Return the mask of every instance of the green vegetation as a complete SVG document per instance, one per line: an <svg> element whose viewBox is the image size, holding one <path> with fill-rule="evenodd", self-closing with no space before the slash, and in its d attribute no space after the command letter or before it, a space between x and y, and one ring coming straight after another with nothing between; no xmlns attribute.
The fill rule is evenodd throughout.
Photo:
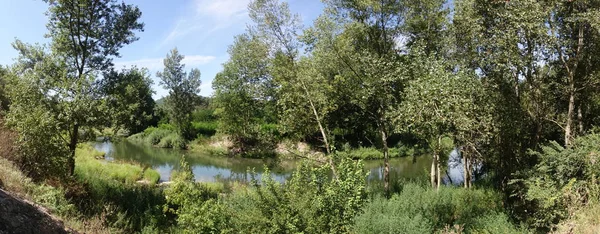
<svg viewBox="0 0 600 234"><path fill-rule="evenodd" d="M200 78L200 71L195 68L191 70L189 74L184 71L185 65L181 63L185 56L180 54L176 48L169 52L164 60L165 69L155 75L161 79L160 83L165 89L169 90L169 95L165 101L167 113L178 134L185 139L188 139L194 137L190 131L190 123L192 119L192 112L195 105L195 98L200 90L201 81Z"/></svg>
<svg viewBox="0 0 600 234"><path fill-rule="evenodd" d="M288 233L488 233L585 232L599 229L598 201L600 197L600 60L600 5L595 1L573 1L381 0L324 0L324 10L312 24L304 27L300 16L291 12L286 2L277 0L251 0L248 6L249 29L234 38L221 72L213 79L214 97L200 97L200 70L185 71L184 56L175 48L164 58L164 70L155 74L170 95L154 102L151 79L144 68L127 68L116 72L113 62L122 47L138 40L135 33L144 29L139 8L112 0L48 0L48 45L29 44L16 40L12 46L19 52L14 64L0 70L0 187L42 205L81 232ZM306 159L285 183L277 182L267 173L249 183L197 183L185 160L170 185L158 185L159 172L130 162L106 162L102 154L83 142L110 129L115 136L120 131L129 134L129 139L150 146L210 152L214 154L255 158L277 158L285 150ZM390 173L389 158L431 154L430 185L422 181L393 181ZM464 188L442 184L450 150L459 152ZM382 186L369 182L360 159L383 159Z"/></svg>
<svg viewBox="0 0 600 234"><path fill-rule="evenodd" d="M131 184L141 180L146 181L151 184L155 184L160 180L160 175L155 170L147 168L142 168L141 166L137 165L109 162L105 162L98 160L104 158L104 153L97 151L91 145L83 144L78 146L76 153L76 176L82 178L97 178L103 180L114 180L120 182L120 183Z"/></svg>
<svg viewBox="0 0 600 234"><path fill-rule="evenodd" d="M483 189L479 188L468 190L452 187L443 187L436 191L424 185L409 182L403 184L400 192L388 199L376 197L364 206L364 212L356 217L355 230L359 233L435 233L448 230L462 230L468 233L527 233L527 231L516 227L509 221L501 202L501 194L489 189Z"/></svg>
<svg viewBox="0 0 600 234"><path fill-rule="evenodd" d="M113 129L113 135L117 135L118 131L122 129L130 133L136 133L142 131L151 124L154 118L155 101L151 98L153 93L151 86L153 82L148 73L147 69L134 67L130 69L124 69L120 72L112 71L103 75L102 85L103 93L107 95L105 103L107 105L108 115L111 123L110 125Z"/></svg>
<svg viewBox="0 0 600 234"><path fill-rule="evenodd" d="M383 153L379 149L372 147L361 147L354 149L348 147L341 151L337 152L337 155L344 157L355 159L369 160L374 159L383 159L384 157ZM389 158L402 157L413 156L417 156L424 155L428 153L429 149L421 148L417 146L413 147L403 146L389 148Z"/></svg>

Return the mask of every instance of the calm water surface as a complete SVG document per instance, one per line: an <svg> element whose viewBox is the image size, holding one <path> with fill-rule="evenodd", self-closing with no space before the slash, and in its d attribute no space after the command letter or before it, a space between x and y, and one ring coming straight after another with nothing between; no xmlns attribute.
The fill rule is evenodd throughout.
<svg viewBox="0 0 600 234"><path fill-rule="evenodd" d="M202 153L179 150L157 148L133 143L126 140L115 142L98 142L94 143L95 148L106 153L106 161L119 161L134 162L157 170L161 176L161 181L168 181L173 170L179 170L181 157L185 155L185 159L192 169L196 181L217 181L226 180L249 181L253 170L260 175L266 166L277 181L284 181L289 177L300 161L287 159L283 160L267 159L250 159L230 157L220 157ZM419 156L417 157L407 157L390 159L390 177L392 181L402 178L408 179L413 178L426 178L431 164L431 156ZM370 172L367 181L372 182L380 182L383 177L383 160L364 160L365 168ZM462 175L459 167L455 168L450 168L449 173L454 183L460 182Z"/></svg>

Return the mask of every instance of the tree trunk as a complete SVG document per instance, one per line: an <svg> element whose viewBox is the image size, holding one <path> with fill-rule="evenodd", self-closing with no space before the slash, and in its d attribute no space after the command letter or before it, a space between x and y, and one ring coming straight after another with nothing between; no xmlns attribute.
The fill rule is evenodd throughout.
<svg viewBox="0 0 600 234"><path fill-rule="evenodd" d="M441 183L441 166L439 153L436 158L436 163L437 169L436 174L437 172L437 182L436 189L439 190Z"/></svg>
<svg viewBox="0 0 600 234"><path fill-rule="evenodd" d="M574 84L572 75L569 76L571 76L569 80L570 85L569 86L569 97L568 108L566 124L565 129L564 139L565 145L566 147L570 147L572 137L574 136L572 128L575 108L575 95Z"/></svg>
<svg viewBox="0 0 600 234"><path fill-rule="evenodd" d="M463 177L464 179L463 184L464 182L464 188L468 188L468 171L469 173L467 162L466 153L466 149L463 149L462 152L463 171Z"/></svg>
<svg viewBox="0 0 600 234"><path fill-rule="evenodd" d="M389 197L389 155L387 141L387 134L385 130L385 128L381 127L380 130L381 138L383 147L384 161L384 188L386 196L387 197Z"/></svg>
<svg viewBox="0 0 600 234"><path fill-rule="evenodd" d="M75 165L75 153L77 145L78 139L78 134L79 126L78 124L74 124L71 135L70 136L70 141L69 145L70 157L69 156L68 161L69 170L68 172L70 176L74 175Z"/></svg>
<svg viewBox="0 0 600 234"><path fill-rule="evenodd" d="M436 169L437 153L438 152L434 151L432 161L430 175L430 180L432 188L435 188L436 186Z"/></svg>
<svg viewBox="0 0 600 234"><path fill-rule="evenodd" d="M438 191L441 183L441 172L440 153L439 155L440 150L438 150L438 152L436 155L436 173L437 179L436 188ZM441 137L438 137L438 149L441 149Z"/></svg>
<svg viewBox="0 0 600 234"><path fill-rule="evenodd" d="M584 134L584 130L583 117L581 105L581 100L580 103L577 108L578 127L578 133L579 135L583 135Z"/></svg>
<svg viewBox="0 0 600 234"><path fill-rule="evenodd" d="M327 136L327 134L321 122L321 119L315 106L312 100L304 82L302 82L302 85L305 92L313 113L317 122L317 123L325 145L327 154L329 161L330 166L335 180L339 178L336 171L334 162L331 153L331 149Z"/></svg>

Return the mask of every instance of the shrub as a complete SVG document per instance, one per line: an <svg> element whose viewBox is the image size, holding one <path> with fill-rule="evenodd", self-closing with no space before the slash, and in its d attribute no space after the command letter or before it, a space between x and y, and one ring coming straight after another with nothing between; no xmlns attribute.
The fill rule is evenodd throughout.
<svg viewBox="0 0 600 234"><path fill-rule="evenodd" d="M196 109L192 114L192 120L195 122L211 122L216 120L217 118L214 114L214 109L202 108L198 109Z"/></svg>
<svg viewBox="0 0 600 234"><path fill-rule="evenodd" d="M336 170L339 176L338 180L333 180L330 176L331 170L329 166L315 167L306 163L302 164L284 185L277 182L271 177L268 171L263 174L261 183L253 179L253 188L245 192L237 193L228 198L227 203L235 214L231 221L235 231L246 233L331 233L350 232L354 216L360 211L365 200L365 174L361 163L346 159L342 159L337 162Z"/></svg>
<svg viewBox="0 0 600 234"><path fill-rule="evenodd" d="M201 136L205 136L209 137L215 135L217 130L218 124L215 120L210 122L192 122L192 132L193 130L194 135Z"/></svg>
<svg viewBox="0 0 600 234"><path fill-rule="evenodd" d="M157 145L158 147L165 148L172 148L185 149L187 148L187 144L185 140L176 133L173 132L162 138Z"/></svg>
<svg viewBox="0 0 600 234"><path fill-rule="evenodd" d="M481 226L479 218L488 214L492 215L503 212L500 195L485 189L474 189L468 190L452 187L441 187L439 191L433 190L429 186L412 183L404 184L401 192L388 199L376 198L365 206L364 213L356 217L355 231L359 233L430 233L441 230L449 226L459 225L469 232ZM500 223L508 225L505 230L514 230L514 226L508 222Z"/></svg>
<svg viewBox="0 0 600 234"><path fill-rule="evenodd" d="M165 137L172 133L170 130L161 129L159 128L160 129L155 129L150 132L151 133L146 136L146 142L151 145L158 145L164 137Z"/></svg>
<svg viewBox="0 0 600 234"><path fill-rule="evenodd" d="M187 233L214 233L223 232L229 229L229 215L225 210L225 206L217 199L222 187L220 187L209 184L198 183L194 182L194 177L189 166L183 157L181 161L182 168L179 172L173 175L173 182L165 191L165 196L168 202L165 206L165 210L166 214L173 214L177 215L177 222L178 228Z"/></svg>
<svg viewBox="0 0 600 234"><path fill-rule="evenodd" d="M560 220L570 217L575 211L588 202L590 198L598 199L600 185L598 180L600 169L600 134L592 134L575 139L571 147L566 149L554 142L542 147L540 151L530 151L529 153L538 158L538 163L531 169L519 172L515 176L516 178L509 183L515 187L513 197L520 199L522 203L516 209L526 211L520 215L527 223L544 231L554 227Z"/></svg>
<svg viewBox="0 0 600 234"><path fill-rule="evenodd" d="M157 184L160 180L160 175L158 172L158 171L150 169L145 169L143 173L143 178L149 182L151 184Z"/></svg>

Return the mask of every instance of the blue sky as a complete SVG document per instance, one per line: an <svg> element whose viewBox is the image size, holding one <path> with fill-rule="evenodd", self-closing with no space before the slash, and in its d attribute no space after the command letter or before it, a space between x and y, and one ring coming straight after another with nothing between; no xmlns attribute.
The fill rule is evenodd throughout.
<svg viewBox="0 0 600 234"><path fill-rule="evenodd" d="M135 65L148 68L154 80L155 99L165 96L168 92L158 86L158 81L155 75L157 71L162 70L162 60L170 50L175 47L185 56L186 71L192 68L199 68L202 74L201 96L210 96L213 92L211 87L212 79L222 68L221 64L228 59L227 48L233 41L234 36L244 32L246 25L250 22L246 8L250 0L125 0L126 3L137 5L142 12L141 21L145 23L145 31L137 34L141 39L121 49L121 58L115 59L115 65L119 67ZM0 31L0 65L10 65L17 54L10 44L17 38L27 43L47 43L48 39L44 38L47 19L45 15L47 4L40 0L0 0ZM300 14L304 21L305 27L311 25L313 20L322 12L323 5L320 0L288 0L292 12Z"/></svg>

